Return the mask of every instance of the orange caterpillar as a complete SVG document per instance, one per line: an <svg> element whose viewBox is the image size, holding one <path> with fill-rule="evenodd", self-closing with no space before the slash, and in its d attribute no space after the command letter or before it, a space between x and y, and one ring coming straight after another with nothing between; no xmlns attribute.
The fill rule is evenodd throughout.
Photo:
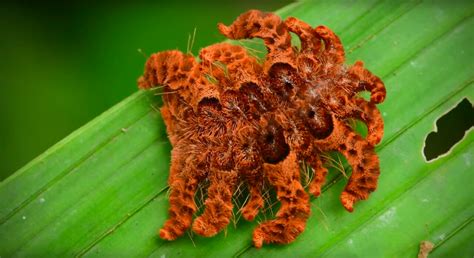
<svg viewBox="0 0 474 258"><path fill-rule="evenodd" d="M352 168L352 174L340 198L343 206L351 212L356 201L367 199L370 193L376 189L380 171L378 158L373 147L380 142L383 135L383 121L376 104L383 102L386 92L382 81L363 67L363 63L359 61L349 67L344 64L344 49L339 39L328 27L320 26L314 28L292 16L284 21L274 14L252 10L243 14L230 26L219 24L219 31L229 39L262 38L269 52L261 65L244 48L226 43L215 44L200 50L200 63L191 55L174 50L153 54L146 63L144 75L137 80L141 90L159 86L163 87L163 104L161 111L173 149L169 180L171 190L170 199L169 218L159 232L161 239L174 240L190 228L199 235L210 237L216 234L228 225L232 215L232 195L236 186L243 181L249 186L250 198L241 211L245 219L253 220L263 206L262 187L265 181L274 188L281 206L275 219L259 224L253 234L254 245L258 248L265 243L289 244L303 231L310 212L309 196L301 185L299 162L304 161L311 165L315 175L309 187L309 193L315 196L319 195L327 173L321 154L330 151L338 151L346 157ZM193 198L199 184L206 179L210 181L204 212L193 221L193 216L197 209ZM368 127L368 136L364 139L348 125L348 119L361 119ZM292 46L290 32L295 33L301 40L301 50ZM368 91L372 94L369 102L357 95L362 91Z"/></svg>

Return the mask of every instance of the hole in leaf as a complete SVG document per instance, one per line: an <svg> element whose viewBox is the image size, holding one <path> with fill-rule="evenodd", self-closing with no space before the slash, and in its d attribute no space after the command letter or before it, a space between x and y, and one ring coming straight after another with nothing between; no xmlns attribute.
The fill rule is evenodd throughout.
<svg viewBox="0 0 474 258"><path fill-rule="evenodd" d="M474 126L474 109L471 102L465 97L459 104L441 117L436 122L436 127L435 131L429 133L426 138L423 153L427 161L431 161L444 154L448 153L451 148L461 140L462 140L468 130Z"/></svg>

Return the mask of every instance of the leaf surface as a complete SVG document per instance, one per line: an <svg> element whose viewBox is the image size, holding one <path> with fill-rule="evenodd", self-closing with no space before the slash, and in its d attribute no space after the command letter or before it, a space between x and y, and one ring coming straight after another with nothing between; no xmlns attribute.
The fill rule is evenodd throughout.
<svg viewBox="0 0 474 258"><path fill-rule="evenodd" d="M295 16L314 26L322 24L329 26L341 37L347 52L347 64L362 59L368 68L384 80L387 90L387 100L379 106L385 121L385 138L377 148L381 164L379 187L368 200L357 204L353 213L345 212L339 201L339 195L346 182L344 177L334 171L320 198L312 200L312 215L303 234L293 244L282 246L270 245L258 250L251 247L251 234L257 223L241 221L213 238L185 236L171 243L156 237L156 230L166 220L168 207L166 194L170 149L162 120L154 107L158 102L150 93L138 92L70 135L0 184L0 257L47 255L55 256L199 257L258 256L393 257L416 256L421 241L428 240L436 245L430 257L453 255L457 257L471 257L474 253L473 243L474 188L468 186L474 181L472 170L474 150L472 129L447 155L428 163L422 155L425 138L434 128L435 121L466 97L472 104L474 96L474 4L468 1L451 3L444 1L369 1L331 1L301 2L290 5L278 12L282 17Z"/></svg>

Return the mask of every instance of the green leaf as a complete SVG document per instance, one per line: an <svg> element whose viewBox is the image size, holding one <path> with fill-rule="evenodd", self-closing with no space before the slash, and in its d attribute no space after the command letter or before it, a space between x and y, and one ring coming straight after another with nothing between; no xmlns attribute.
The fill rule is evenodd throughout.
<svg viewBox="0 0 474 258"><path fill-rule="evenodd" d="M0 256L91 256L222 257L239 255L245 257L265 256L284 257L322 256L331 257L416 257L420 241L433 241L435 248L430 256L472 257L474 253L473 202L474 188L469 186L474 180L472 169L474 150L472 130L446 155L427 163L422 154L425 138L434 128L435 121L466 97L472 104L474 96L474 31L474 2L418 1L324 1L295 3L277 12L283 17L295 16L314 26L322 24L329 26L340 36L347 51L348 64L362 59L369 69L383 78L388 92L386 101L380 107L386 123L384 140L377 148L381 163L381 174L378 188L367 201L357 203L354 213L348 213L341 207L338 197L347 180L335 172L319 198L312 200L312 215L303 234L293 244L281 246L270 245L258 250L251 247L251 234L257 223L241 221L212 239L186 235L173 242L161 241L156 235L156 230L167 218L167 182L170 148L161 118L153 107L157 102L150 93L138 92L67 137L0 184Z"/></svg>

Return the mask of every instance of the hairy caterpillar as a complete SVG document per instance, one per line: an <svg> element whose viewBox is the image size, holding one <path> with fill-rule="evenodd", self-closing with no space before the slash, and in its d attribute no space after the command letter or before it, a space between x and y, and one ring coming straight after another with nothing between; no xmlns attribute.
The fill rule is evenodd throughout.
<svg viewBox="0 0 474 258"><path fill-rule="evenodd" d="M174 50L153 54L146 63L144 75L139 78L138 85L143 89L163 86L163 104L161 111L173 149L169 180L171 190L170 199L169 218L159 232L161 239L173 240L180 236L190 227L197 233L204 236L213 236L227 226L232 215L232 194L237 184L243 182L248 185L250 198L241 211L245 219L253 220L264 204L261 191L265 180L274 188L281 205L275 219L259 224L253 234L254 245L259 248L265 243L291 243L305 228L306 221L310 214L309 196L301 185L299 162L304 161L312 166L315 175L309 186L309 193L315 196L319 195L327 173L322 154L331 151L338 151L346 157L352 168L352 174L340 198L343 206L351 212L356 201L366 199L376 188L380 171L378 158L373 147L380 142L383 135L383 120L375 104L383 102L386 94L383 82L363 67L363 63L359 61L351 66L344 66L344 51L340 39L328 28L322 25L314 28L292 16L284 21L274 14L252 10L240 15L230 27L219 23L218 30L229 39L262 38L269 52L262 65L242 47L225 43L216 44L200 50L200 63L191 55ZM193 214L197 211L194 196L200 182L210 180L204 212L193 221ZM348 119L359 119L367 125L368 135L364 139L348 125ZM301 40L301 50L292 46L290 32L295 33ZM369 102L357 94L362 91L369 91L371 95Z"/></svg>

